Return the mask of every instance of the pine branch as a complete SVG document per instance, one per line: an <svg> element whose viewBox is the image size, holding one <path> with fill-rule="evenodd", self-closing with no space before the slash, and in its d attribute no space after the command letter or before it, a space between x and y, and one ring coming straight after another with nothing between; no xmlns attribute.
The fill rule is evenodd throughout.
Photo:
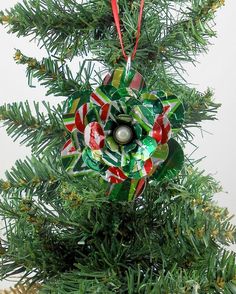
<svg viewBox="0 0 236 294"><path fill-rule="evenodd" d="M63 228L60 224L53 225L48 221L43 222L31 216L31 218L22 214L21 217L7 226L7 237L8 241L7 246L7 251L2 257L3 265L1 269L1 278L6 278L15 274L24 273L22 280L26 280L28 283L32 284L36 282L40 282L53 276L57 273L69 270L74 262L73 252L78 241L79 235L76 240L75 231L69 239L65 237L64 231L71 230L69 226ZM19 240L23 240L23 242L19 242Z"/></svg>
<svg viewBox="0 0 236 294"><path fill-rule="evenodd" d="M172 269L167 273L161 270L157 275L151 268L144 272L139 266L132 268L126 269L122 278L118 276L112 271L97 271L89 272L83 268L79 271L74 271L60 275L55 279L49 280L42 288L40 293L45 294L51 291L60 291L60 294L74 293L78 291L78 293L100 292L105 294L120 293L148 293L152 294L159 293L169 293L170 289L172 293L205 293L209 294L222 293L235 293L235 275L236 271L235 264L235 258L234 254L224 253L223 256L211 256L208 261L208 272L202 271L194 270L179 269L173 264Z"/></svg>
<svg viewBox="0 0 236 294"><path fill-rule="evenodd" d="M164 266L166 272L172 272L173 264L179 269L189 272L189 278L195 269L197 274L206 273L206 269L212 270L212 262L216 262L216 255L219 249L219 244L233 243L235 236L235 227L229 225L228 214L225 210L220 210L211 203L212 196L218 189L218 185L212 178L186 167L182 176L172 182L161 185L154 182L147 191L145 197L134 203L112 203L108 201L100 194L104 200L95 201L90 198L83 198L84 192L80 183L72 189L70 185L61 187L61 191L56 190L55 193L62 196L60 200L53 197L48 201L54 205L52 209L42 205L43 201L34 201L34 203L21 199L5 197L6 201L3 205L14 203L13 210L18 211L20 217L11 218L12 222L8 223L7 233L10 246L3 258L20 261L29 271L37 268L34 278L46 280L52 278L65 271L79 271L81 275L81 284L92 289L100 286L93 282L98 268L97 278L105 275L105 280L109 283L116 280L115 286L125 291L131 280L127 279L127 268L134 269L136 273L138 265L142 273L152 269L154 281ZM84 180L84 189L93 191L96 179L88 178ZM8 270L4 267L5 274L11 274L14 269L14 263ZM232 280L232 273L225 278L225 285ZM36 196L43 192L31 190L26 194L31 193ZM81 196L80 203L75 205L74 199ZM7 208L1 210L8 219ZM216 280L216 276L209 279L209 284ZM230 269L232 261L225 260ZM19 263L15 263L15 270L19 270ZM57 277L57 281L64 287L61 279ZM199 255L204 262L199 265ZM66 190L74 193L66 196ZM18 176L19 170L11 173ZM17 242L19 239L24 240L24 244ZM67 285L62 293L67 293ZM42 175L46 175L45 171L41 170ZM78 277L70 282L78 281ZM205 285L201 279L203 290ZM149 274L146 279L151 279ZM100 189L99 183L96 189ZM67 200L63 205L63 199Z"/></svg>
<svg viewBox="0 0 236 294"><path fill-rule="evenodd" d="M214 31L209 26L208 22L213 19L213 13L219 8L221 4L219 0L209 0L200 2L196 1L190 9L188 6L188 14L184 13L178 22L170 24L161 40L162 53L168 57L168 53L167 51L173 48L172 54L180 55L180 61L188 56L188 52L192 52L194 55L199 52L201 52L201 48L204 48L207 44L206 39L215 35ZM186 6L181 4L181 9L179 10L183 13L186 8ZM185 48L185 52L181 52L182 49Z"/></svg>
<svg viewBox="0 0 236 294"><path fill-rule="evenodd" d="M223 4L220 0L207 0L205 1L185 1L186 5L178 4L172 5L172 1L155 1L145 2L145 6L148 12L144 17L142 35L139 44L139 48L135 59L132 65L142 72L146 71L153 72L158 72L161 63L165 65L163 66L172 68L172 72L176 71L177 66L181 68L180 63L184 61L194 62L196 55L201 52L206 50L209 38L215 36L214 31L210 28L214 25L209 22L213 19L215 10ZM90 46L91 50L95 55L99 56L104 64L108 64L112 66L117 63L122 63L123 59L115 29L115 34L109 33L109 37L103 40L106 46L103 46L100 39L92 41ZM135 38L137 16L138 10L130 9L129 5L124 5L121 12L124 29L123 30L123 36L126 52L132 51ZM136 8L136 3L132 6ZM145 60L145 65L141 62Z"/></svg>
<svg viewBox="0 0 236 294"><path fill-rule="evenodd" d="M27 65L27 71L28 82L31 87L32 85L32 79L36 77L40 83L44 86L50 89L47 91L47 95L52 94L56 96L64 96L68 97L77 91L86 89L87 90L91 90L90 80L92 75L93 70L93 66L91 66L91 63L84 60L82 64L79 65L79 69L76 77L74 78L69 68L65 63L65 61L52 60L51 58L45 58L41 61L38 61L34 58L23 55L21 51L17 50L14 58L18 64ZM87 62L89 64L86 66Z"/></svg>
<svg viewBox="0 0 236 294"><path fill-rule="evenodd" d="M109 2L99 1L93 1L93 3L87 3L81 4L74 0L64 1L43 0L39 2L32 0L24 0L23 4L19 3L5 13L1 11L1 22L7 22L10 26L10 32L17 33L17 36L30 36L32 35L43 42L46 47L57 54L61 54L65 57L78 55L82 51L83 53L87 51L86 46L87 43L90 38L94 38L98 32L105 30L112 20ZM95 12L100 11L98 16Z"/></svg>
<svg viewBox="0 0 236 294"><path fill-rule="evenodd" d="M12 137L16 140L20 137L24 136L25 137L21 142L21 144L26 144L26 146L31 147L33 153L38 154L42 153L45 155L60 149L65 139L66 132L62 123L61 115L62 111L60 106L51 108L49 104L45 102L42 102L47 112L47 117L42 113L39 108L39 103L34 103L34 109L32 110L28 102L19 102L21 103L6 104L0 107L0 121L3 121L3 125L6 126L8 135ZM36 112L34 117L33 112Z"/></svg>
<svg viewBox="0 0 236 294"><path fill-rule="evenodd" d="M75 261L75 256L81 256L81 248L78 244L84 236L82 235L88 231L83 225L73 221L74 206L69 209L63 209L61 205L65 199L61 198L58 190L58 198L50 197L41 201L36 192L31 190L27 192L27 197L16 197L11 190L10 196L3 195L4 199L0 203L0 214L4 216L5 220L7 241L5 243L5 248L1 255L3 264L1 271L2 279L17 273L25 273L21 280L27 279L28 282L42 281L58 273L70 270ZM55 187L51 190L56 194ZM17 242L17 240L24 240L24 242ZM76 215L77 219L79 219L79 215ZM69 236L66 232L70 232Z"/></svg>
<svg viewBox="0 0 236 294"><path fill-rule="evenodd" d="M215 103L213 99L213 95L212 91L208 89L205 93L201 93L193 89L183 86L185 87L176 87L177 94L179 89L179 96L182 100L185 107L185 121L182 129L180 134L185 141L188 142L193 138L193 135L190 128L197 128L201 129L201 125L200 123L204 121L217 120L217 112L221 105L220 103Z"/></svg>
<svg viewBox="0 0 236 294"><path fill-rule="evenodd" d="M182 95L186 110L186 118L185 125L186 123L186 128L190 126L196 125L203 121L210 120L217 120L216 116L218 108L222 105L219 103L215 103L213 100L213 94L211 90L209 88L205 93L201 93L193 89L186 88L182 90Z"/></svg>
<svg viewBox="0 0 236 294"><path fill-rule="evenodd" d="M0 193L3 195L14 195L14 197L20 196L27 193L40 196L41 197L45 194L55 191L59 181L63 174L61 170L61 166L60 162L56 162L54 158L53 160L47 159L40 159L32 156L32 159L20 160L16 161L15 167L14 167L9 171L6 172L6 180L0 180Z"/></svg>
<svg viewBox="0 0 236 294"><path fill-rule="evenodd" d="M43 45L50 51L57 55L73 58L74 56L87 54L88 49L97 56L106 64L113 64L119 62L122 57L111 10L110 3L98 0L87 3L80 4L73 0L60 2L51 0L36 2L33 0L25 0L22 4L18 4L9 11L1 12L1 20L9 24L10 28L9 32L17 33L18 36L26 36L31 35L35 38L42 41ZM146 13L143 22L143 33L139 43L139 47L135 63L139 64L141 59L149 61L150 70L158 63L181 61L185 60L192 61L191 54L195 55L206 47L208 38L214 35L208 23L213 17L215 10L223 4L221 0L208 0L202 1L198 0L190 4L194 6L187 14L184 9L191 2L187 0L184 8L178 4L173 6L171 1L155 1L146 1L145 6ZM120 15L122 16L124 41L127 51L132 50L132 46L135 36L138 11L138 5L132 1L121 1L120 6ZM178 11L179 18L174 17L174 11Z"/></svg>
<svg viewBox="0 0 236 294"><path fill-rule="evenodd" d="M192 128L197 128L202 129L201 122L206 121L213 120L217 120L217 114L218 110L222 105L219 103L215 103L213 99L213 95L212 91L208 89L205 93L201 93L193 89L188 88L183 86L182 93L179 97L183 98L183 102L185 107L185 121L183 126L179 134L178 134L184 142L189 143L193 139L194 135L192 132Z"/></svg>

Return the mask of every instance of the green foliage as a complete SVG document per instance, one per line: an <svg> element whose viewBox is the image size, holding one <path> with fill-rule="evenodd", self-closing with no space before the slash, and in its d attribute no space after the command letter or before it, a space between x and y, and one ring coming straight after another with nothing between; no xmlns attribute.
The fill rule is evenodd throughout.
<svg viewBox="0 0 236 294"><path fill-rule="evenodd" d="M108 294L115 293L130 293L128 294L145 293L155 294L158 293L162 294L169 293L177 293L181 294L188 293L235 293L236 285L235 281L233 279L235 272L232 266L235 262L235 256L232 254L228 254L224 253L219 259L215 256L208 260L209 264L208 273L204 272L200 273L196 270L177 269L175 265L173 267L166 275L163 271L158 276L150 270L143 272L139 267L125 271L122 282L115 272L94 272L93 274L80 271L71 272L64 274L58 279L43 287L40 293L58 293L62 294L67 293L104 293ZM230 269L224 267L225 263L232 267ZM217 270L222 273L217 276L214 274ZM222 266L225 270L222 272ZM224 290L222 289L222 285L224 285Z"/></svg>
<svg viewBox="0 0 236 294"><path fill-rule="evenodd" d="M181 97L183 102L185 106L185 122L186 130L188 127L188 129L195 126L199 126L200 122L210 120L216 120L217 111L221 104L213 102L213 95L212 91L208 89L205 93L201 93L193 89L187 87L179 86L181 87L175 86L176 90L177 96L179 92L179 97ZM174 93L174 89L173 87L173 91Z"/></svg>
<svg viewBox="0 0 236 294"><path fill-rule="evenodd" d="M52 107L47 103L43 101L43 105L47 113L47 115L40 111L39 103L34 103L34 109L31 108L28 101L25 102L16 103L10 104L6 104L0 107L0 121L3 121L3 125L6 126L7 134L17 140L20 136L25 138L20 142L31 148L33 153L46 155L51 152L59 152L62 145L65 140L66 132L63 125L61 116L62 114L62 109L60 105L56 108L57 107Z"/></svg>
<svg viewBox="0 0 236 294"><path fill-rule="evenodd" d="M32 159L20 160L17 161L11 171L6 171L6 180L0 180L0 192L5 195L19 197L22 195L36 195L41 196L43 192L47 195L54 191L55 185L59 180L62 175L61 165L59 161L52 160L33 157Z"/></svg>
<svg viewBox="0 0 236 294"><path fill-rule="evenodd" d="M93 70L92 63L85 60L80 64L78 72L75 78L73 76L70 70L68 65L65 64L65 62L49 58L45 58L39 62L34 58L23 55L20 50L17 50L14 58L18 64L27 65L27 74L29 85L32 86L32 79L37 78L40 83L47 88L49 88L47 95L53 94L56 96L69 96L75 92L81 90L91 90L91 86L90 81Z"/></svg>
<svg viewBox="0 0 236 294"><path fill-rule="evenodd" d="M67 136L62 120L63 106L52 107L44 102L44 113L36 102L32 108L27 101L0 106L0 118L8 133L14 140L23 137L21 143L32 148L32 159L18 160L12 170L6 173L6 178L0 181L0 214L5 222L5 235L0 245L0 253L2 257L1 278L9 277L17 273L23 274L22 281L28 284L43 283L39 293L65 294L70 293L125 293L129 294L140 293L189 293L193 294L236 293L236 278L235 255L227 250L228 245L235 243L236 229L230 222L231 218L227 210L219 207L212 200L214 194L222 190L219 184L210 176L194 168L195 163L188 159L191 164L186 164L180 175L171 182L150 182L144 196L131 203L114 203L106 199L107 184L98 176L72 178L64 172L60 158L60 150ZM49 56L39 61L16 50L15 59L18 64L26 65L26 71L30 87L35 77L47 90L47 94L66 97L77 91L91 90L103 80L104 68L95 71L95 62L104 65L106 69L125 63L122 56L109 1L94 0L88 1L25 0L6 12L0 12L0 22L8 25L9 32L21 36L31 36L47 49ZM183 79L183 62L194 62L198 54L207 50L209 38L215 36L213 25L214 12L223 4L223 0L146 0L145 5L142 33L136 58L132 65L144 75L150 90L162 90L176 94L182 100L186 110L185 126L178 136L184 144L192 138L191 127L199 127L202 121L216 119L216 112L220 105L214 102L211 90L201 93L189 87ZM139 6L139 1L119 0L122 32L126 51L131 53L135 39ZM70 69L70 62L76 55L85 58L74 76ZM93 53L91 61L87 55Z"/></svg>
<svg viewBox="0 0 236 294"><path fill-rule="evenodd" d="M11 9L5 12L1 11L2 22L6 22L10 25L9 32L18 34L16 36L31 36L41 42L52 54L63 56L63 58L72 58L79 55L86 55L89 51L98 56L100 60L105 62L105 64L112 64L120 62L122 56L118 39L114 27L114 23L109 1L94 0L83 3L74 0L66 1L43 0L39 1L31 0L24 0L23 3L18 3ZM204 51L208 42L208 38L214 36L214 32L209 24L213 17L215 9L220 6L221 0L213 0L179 1L175 2L167 0L145 1L145 9L143 25L143 30L135 63L137 67L142 66L142 60L145 59L150 70L158 69L160 63L165 63L168 65L181 61L192 61L192 57L198 53ZM138 12L139 7L136 2L129 0L122 0L120 3L120 14L122 18L123 36L126 49L129 53L132 49L136 32Z"/></svg>
<svg viewBox="0 0 236 294"><path fill-rule="evenodd" d="M219 252L220 245L233 243L236 233L236 228L230 224L227 210L217 207L212 201L212 196L220 189L217 183L210 177L190 168L186 168L183 175L176 179L175 183L165 183L160 186L154 182L149 188L144 197L133 203L113 203L106 201L104 197L105 191L102 185L97 185L97 179L85 179L71 183L69 179L61 181L50 191L40 192L40 186L36 193L10 197L2 192L3 198L0 208L8 220L7 231L6 252L3 256L3 266L2 271L3 277L11 275L13 271L26 271L29 281L44 281L45 289L42 293L70 293L92 293L96 290L100 293L143 293L153 293L160 289L165 290L170 289L182 291L187 287L198 285L203 293L214 293L215 289L231 288L235 280L234 254ZM28 276L37 267L32 277ZM65 272L62 276L57 274ZM87 289L85 292L80 289Z"/></svg>

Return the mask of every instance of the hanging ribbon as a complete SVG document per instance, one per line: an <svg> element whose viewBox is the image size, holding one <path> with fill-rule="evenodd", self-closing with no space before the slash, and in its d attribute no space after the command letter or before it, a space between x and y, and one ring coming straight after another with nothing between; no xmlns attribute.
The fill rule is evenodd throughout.
<svg viewBox="0 0 236 294"><path fill-rule="evenodd" d="M123 41L120 25L119 10L117 0L111 0L112 11L113 13L114 19L118 34L122 51L122 53L126 61L128 60L128 56L125 51ZM141 30L142 17L143 13L144 4L144 0L141 0L140 3L140 10L139 14L137 30L136 41L133 51L131 55L131 59L133 60L136 54L138 46Z"/></svg>

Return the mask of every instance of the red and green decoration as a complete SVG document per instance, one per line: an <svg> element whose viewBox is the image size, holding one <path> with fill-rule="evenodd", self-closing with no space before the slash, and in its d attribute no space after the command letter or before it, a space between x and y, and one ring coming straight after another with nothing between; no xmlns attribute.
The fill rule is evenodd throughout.
<svg viewBox="0 0 236 294"><path fill-rule="evenodd" d="M108 196L111 200L124 201L131 201L142 194L149 179L155 179L159 181L166 179L170 180L176 176L182 168L184 156L181 146L171 136L180 129L184 120L184 108L179 99L174 95L169 95L161 91L149 93L142 75L132 69L127 73L125 68L118 68L104 78L103 84L92 93L85 92L80 95L75 94L66 102L66 110L63 118L66 129L70 132L70 138L64 146L61 153L63 166L69 175L78 176L97 172L105 181L109 182Z"/></svg>

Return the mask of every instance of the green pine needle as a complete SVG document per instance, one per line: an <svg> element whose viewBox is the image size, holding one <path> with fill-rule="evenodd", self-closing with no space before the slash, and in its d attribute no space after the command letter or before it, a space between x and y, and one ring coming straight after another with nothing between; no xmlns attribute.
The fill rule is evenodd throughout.
<svg viewBox="0 0 236 294"><path fill-rule="evenodd" d="M187 157L185 165L180 175L173 180L160 183L154 180L148 185L144 195L133 202L126 203L112 202L107 199L108 184L96 175L71 177L63 170L60 151L68 135L63 124L64 104L53 107L43 101L44 113L37 102L31 107L28 101L0 106L0 118L8 134L15 140L21 137L21 143L31 148L33 155L25 160L19 160L0 182L0 214L5 223L4 234L0 243L0 254L2 259L1 278L6 278L21 273L21 281L27 285L42 284L39 293L65 294L70 293L120 293L124 294L189 293L193 294L236 293L236 276L235 255L226 247L236 242L236 228L232 223L228 210L220 207L213 201L213 196L223 188L209 175L195 168L197 162ZM16 63L25 65L29 84L33 87L33 79L37 79L47 90L47 94L69 97L73 93L85 90L92 91L102 80L106 70L125 64L120 47L109 1L94 0L88 1L25 0L9 10L0 12L0 22L8 27L8 31L19 37L31 36L50 54L40 61L17 50L15 56ZM202 93L188 86L183 76L185 62L195 62L199 54L207 51L210 39L216 35L214 29L214 15L217 9L224 4L224 0L146 0L145 5L142 32L136 57L131 65L145 77L149 90L161 90L178 95L185 107L185 124L178 137L184 144L192 139L191 127L200 128L203 120L215 120L219 104L214 102L212 90ZM140 1L119 0L122 33L126 52L132 52L136 36ZM73 75L70 67L72 59L79 56L85 59L78 67L77 73ZM94 69L99 62L100 69Z"/></svg>

